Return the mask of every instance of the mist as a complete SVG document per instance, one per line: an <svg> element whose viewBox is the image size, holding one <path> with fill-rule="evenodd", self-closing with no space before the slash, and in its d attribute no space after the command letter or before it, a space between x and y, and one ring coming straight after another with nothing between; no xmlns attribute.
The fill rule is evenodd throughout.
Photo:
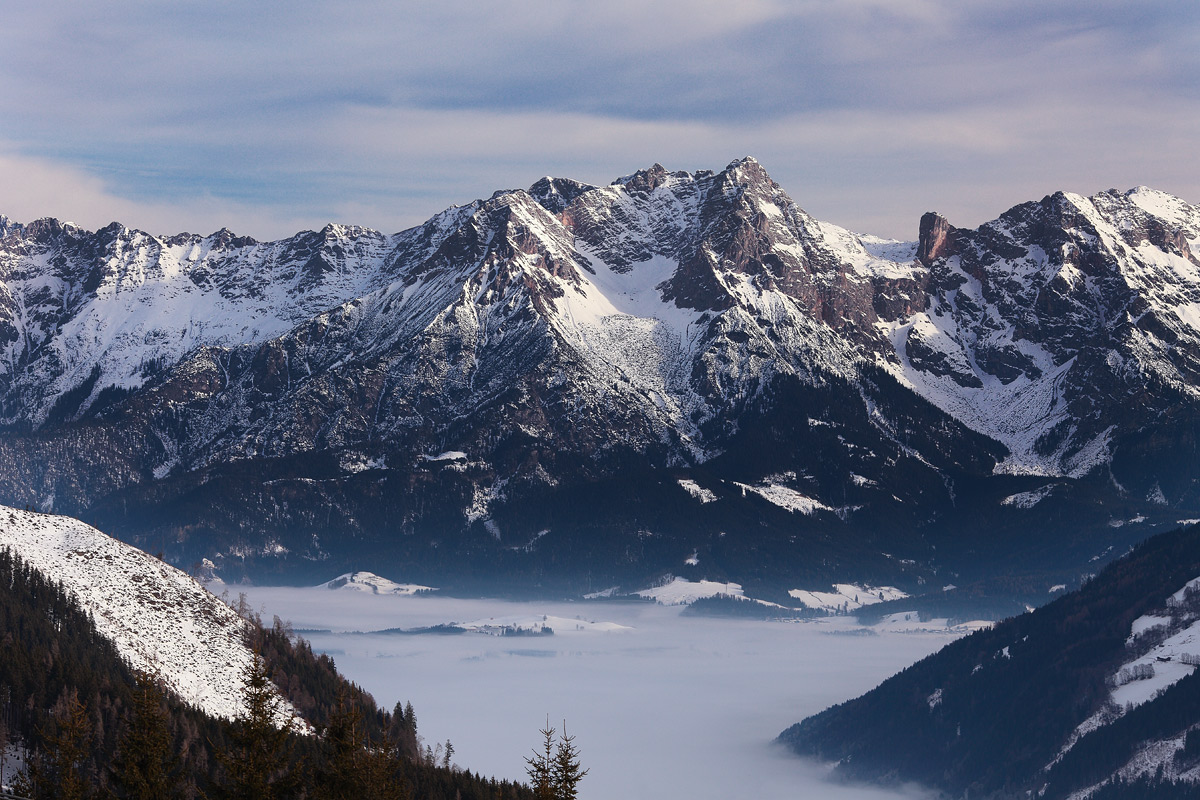
<svg viewBox="0 0 1200 800"><path fill-rule="evenodd" d="M269 621L274 615L294 625L317 651L332 655L342 673L371 693L383 708L411 700L416 711L419 733L427 744L453 742L455 764L488 776L525 779L523 758L539 743L539 727L566 723L590 771L579 788L582 799L668 797L698 800L740 798L819 798L859 800L925 796L916 790L905 793L829 782L824 766L791 755L772 741L784 728L835 703L854 697L955 638L960 632L901 623L863 636L851 618L795 623L681 617L682 607L607 602L521 602L385 596L321 589L251 587L244 590L250 603ZM506 637L474 633L455 635L400 635L369 632L493 619L497 624L538 620L558 616L554 636ZM592 622L625 625L619 630L596 630Z"/></svg>

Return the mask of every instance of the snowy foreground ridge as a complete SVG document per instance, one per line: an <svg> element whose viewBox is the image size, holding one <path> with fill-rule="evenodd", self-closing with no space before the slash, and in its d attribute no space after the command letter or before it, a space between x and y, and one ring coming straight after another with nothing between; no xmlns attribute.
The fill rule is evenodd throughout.
<svg viewBox="0 0 1200 800"><path fill-rule="evenodd" d="M242 684L253 656L244 641L247 624L236 612L183 572L80 521L71 518L21 511L0 505L0 547L10 548L34 568L59 582L92 614L98 632L113 642L124 659L136 669L158 674L180 699L213 716L233 719L240 713Z"/></svg>

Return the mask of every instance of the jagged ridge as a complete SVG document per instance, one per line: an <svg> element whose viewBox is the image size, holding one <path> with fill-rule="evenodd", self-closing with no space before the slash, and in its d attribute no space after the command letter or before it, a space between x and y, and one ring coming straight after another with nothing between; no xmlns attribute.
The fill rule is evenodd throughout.
<svg viewBox="0 0 1200 800"><path fill-rule="evenodd" d="M394 537L452 529L470 532L456 547L521 546L538 531L505 516L504 508L639 471L686 470L736 462L741 473L718 476L750 485L769 478L825 508L801 528L888 518L899 503L919 528L954 511L965 483L992 473L1043 476L1042 489L1097 479L1118 484L1109 498L1178 516L1200 501L1177 446L1164 459L1153 441L1194 442L1196 241L1200 211L1147 188L1087 198L1061 194L1015 208L973 232L928 215L914 244L861 236L811 218L750 158L717 172L669 172L659 164L600 188L556 178L446 211L417 228L390 236L340 225L267 245L221 233L160 239L114 225L92 234L50 221L5 225L0 250L0 415L8 426L0 447L15 468L0 476L0 493L13 501L97 514L144 531L197 530L212 556L329 558L350 534L425 560ZM863 409L862 419L768 474L736 456L790 383L814 388L819 404L796 409L818 424L836 404ZM217 479L234 481L237 508L194 510ZM991 505L1032 484L1026 479L984 491ZM914 421L945 433L916 443ZM193 558L206 546L197 541L172 556ZM426 461L447 450L464 453L462 460ZM78 454L103 452L101 470Z"/></svg>

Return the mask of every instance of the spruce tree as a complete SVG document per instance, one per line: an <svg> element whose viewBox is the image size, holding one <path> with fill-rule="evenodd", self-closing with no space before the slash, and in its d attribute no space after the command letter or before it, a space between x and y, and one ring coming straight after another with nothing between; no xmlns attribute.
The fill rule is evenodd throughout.
<svg viewBox="0 0 1200 800"><path fill-rule="evenodd" d="M399 774L400 760L400 752L397 743L389 740L366 750L364 755L363 772L364 791L362 797L371 800L411 800L412 792L406 780Z"/></svg>
<svg viewBox="0 0 1200 800"><path fill-rule="evenodd" d="M168 726L168 714L165 704L165 693L159 678L140 671L135 675L137 684L133 697L132 714L111 767L111 780L116 797L131 800L156 800L181 796L178 760L172 749L172 739Z"/></svg>
<svg viewBox="0 0 1200 800"><path fill-rule="evenodd" d="M298 795L302 782L299 771L293 768L289 729L277 725L283 715L284 705L269 676L264 658L256 652L249 666L243 684L244 712L231 726L229 749L217 752L217 759L223 769L223 779L217 787L218 797L224 800L282 800Z"/></svg>
<svg viewBox="0 0 1200 800"><path fill-rule="evenodd" d="M575 737L568 735L565 720L562 731L556 744L555 739L556 729L549 725L548 718L546 726L539 731L543 738L541 750L534 750L533 754L525 758L527 774L536 800L576 800L578 796L578 784L589 771L581 768L578 749L574 743Z"/></svg>
<svg viewBox="0 0 1200 800"><path fill-rule="evenodd" d="M545 727L539 731L543 738L541 751L535 749L532 755L525 758L526 764L526 771L536 800L556 800L556 789L554 777L554 768L555 764L554 747L555 729L549 725L548 718Z"/></svg>
<svg viewBox="0 0 1200 800"><path fill-rule="evenodd" d="M359 710L348 703L344 689L338 693L337 704L333 709L323 735L324 758L317 771L317 787L323 796L333 800L360 800L362 786L362 753L361 714Z"/></svg>
<svg viewBox="0 0 1200 800"><path fill-rule="evenodd" d="M579 783L589 770L581 768L578 749L574 743L574 737L567 734L565 719L562 731L556 750L551 770L556 790L556 800L576 800L578 793L577 787Z"/></svg>
<svg viewBox="0 0 1200 800"><path fill-rule="evenodd" d="M42 734L45 748L27 763L26 772L13 784L17 793L35 800L87 800L93 796L92 787L94 782L88 779L85 773L88 750L91 738L87 708L73 691L61 705L55 716L55 731L53 737Z"/></svg>
<svg viewBox="0 0 1200 800"><path fill-rule="evenodd" d="M361 710L351 703L343 686L339 693L337 703L332 712L323 736L323 761L317 772L317 788L321 797L331 800L405 800L410 796L406 784L398 777L399 761L397 745L390 740L379 743L366 742Z"/></svg>

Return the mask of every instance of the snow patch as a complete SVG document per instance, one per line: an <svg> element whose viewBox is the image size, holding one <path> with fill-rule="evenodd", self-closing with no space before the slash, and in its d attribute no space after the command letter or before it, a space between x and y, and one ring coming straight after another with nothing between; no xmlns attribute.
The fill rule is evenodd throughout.
<svg viewBox="0 0 1200 800"><path fill-rule="evenodd" d="M346 573L316 587L332 590L365 592L380 595L396 595L405 596L425 592L437 591L436 588L415 584L401 584L379 576L373 573L364 571Z"/></svg>
<svg viewBox="0 0 1200 800"><path fill-rule="evenodd" d="M636 595L654 600L661 605L688 605L700 599L711 597L721 594L744 598L744 591L739 583L719 582L705 580L695 581L674 577L668 582L659 586L635 592Z"/></svg>
<svg viewBox="0 0 1200 800"><path fill-rule="evenodd" d="M718 498L713 492L700 486L696 481L689 479L678 479L678 485L703 504L713 502Z"/></svg>
<svg viewBox="0 0 1200 800"><path fill-rule="evenodd" d="M807 516L811 516L819 511L834 511L834 509L816 500L787 487L776 484L766 483L754 486L738 482L733 483L744 492L753 492L769 502L784 509L794 513L798 512Z"/></svg>
<svg viewBox="0 0 1200 800"><path fill-rule="evenodd" d="M866 606L881 602L905 598L908 594L894 587L886 586L878 587L854 584L835 584L832 592L823 592L795 589L789 591L789 595L807 608L835 613L853 611Z"/></svg>
<svg viewBox="0 0 1200 800"><path fill-rule="evenodd" d="M1001 501L1001 505L1006 506L1012 506L1024 510L1030 509L1035 506L1042 500L1049 496L1056 487L1056 484L1050 484L1038 489L1011 495Z"/></svg>
<svg viewBox="0 0 1200 800"><path fill-rule="evenodd" d="M462 461L467 461L468 457L466 453L462 451L446 451L435 455L423 455L424 460L431 462Z"/></svg>

